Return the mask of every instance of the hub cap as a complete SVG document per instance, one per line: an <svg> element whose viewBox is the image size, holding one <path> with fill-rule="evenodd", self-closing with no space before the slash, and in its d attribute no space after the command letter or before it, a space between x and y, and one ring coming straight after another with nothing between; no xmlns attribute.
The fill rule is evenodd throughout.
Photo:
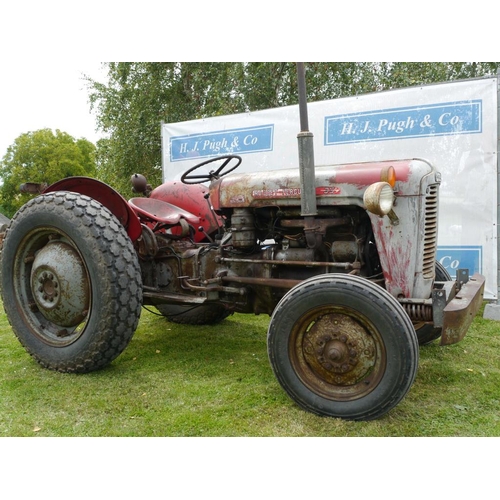
<svg viewBox="0 0 500 500"><path fill-rule="evenodd" d="M34 300L39 310L46 319L62 327L74 327L83 321L87 314L90 300L88 281L84 265L75 249L65 242L59 241L51 241L40 250L36 254L31 271L31 287Z"/></svg>
<svg viewBox="0 0 500 500"><path fill-rule="evenodd" d="M374 327L365 318L354 311L337 312L334 308L322 308L309 314L296 324L292 333L292 359L297 373L305 385L309 386L313 391L329 399L342 400L353 400L366 395L376 387L385 370L385 350L380 336Z"/></svg>

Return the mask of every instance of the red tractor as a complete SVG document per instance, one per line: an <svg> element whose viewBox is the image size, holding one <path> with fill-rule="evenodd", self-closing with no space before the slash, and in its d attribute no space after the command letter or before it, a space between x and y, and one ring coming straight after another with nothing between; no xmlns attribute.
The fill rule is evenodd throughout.
<svg viewBox="0 0 500 500"><path fill-rule="evenodd" d="M438 210L440 175L430 163L418 159L313 167L311 135L303 125L299 138L299 169L238 174L241 157L233 155L210 159L185 172L179 181L169 181L151 190L140 174L131 178L136 190L144 194L127 201L112 188L94 179L70 177L45 188L15 214L4 236L1 263L2 302L14 332L29 353L44 367L63 372L88 372L106 366L125 349L138 326L142 305L154 306L171 322L194 325L219 323L234 312L271 315L267 338L269 359L279 383L298 405L316 414L355 420L376 419L398 404L408 392L416 376L420 345L441 337L441 345L461 341L483 300L484 279L479 273L469 278L468 270L459 270L455 282L436 261Z"/></svg>

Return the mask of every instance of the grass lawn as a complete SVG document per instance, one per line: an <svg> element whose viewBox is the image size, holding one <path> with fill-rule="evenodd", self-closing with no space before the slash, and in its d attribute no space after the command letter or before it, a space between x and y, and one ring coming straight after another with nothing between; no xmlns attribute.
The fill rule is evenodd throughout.
<svg viewBox="0 0 500 500"><path fill-rule="evenodd" d="M351 422L316 416L297 407L276 382L267 358L266 335L269 318L265 316L234 315L216 326L194 327L177 325L144 310L139 327L127 349L108 367L100 371L83 375L62 374L43 369L26 353L13 334L2 308L0 320L0 436L22 437L27 436L140 436L144 437L225 436L249 436L372 437L455 436L500 437L500 369L498 358L500 347L500 323L483 319L480 312L463 342L443 348L437 342L421 348L419 372L415 383L406 398L383 418L372 422Z"/></svg>

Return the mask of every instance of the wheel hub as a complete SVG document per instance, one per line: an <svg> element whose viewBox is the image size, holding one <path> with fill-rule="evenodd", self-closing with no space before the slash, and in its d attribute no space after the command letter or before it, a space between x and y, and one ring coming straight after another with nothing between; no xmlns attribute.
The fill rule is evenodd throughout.
<svg viewBox="0 0 500 500"><path fill-rule="evenodd" d="M357 357L357 352L353 345L349 346L346 342L347 338L341 339L337 339L328 337L329 339L321 355L323 366L327 369L332 369L333 371L343 373L349 371L358 362Z"/></svg>
<svg viewBox="0 0 500 500"><path fill-rule="evenodd" d="M38 308L45 318L54 323L66 327L72 327L81 323L87 314L89 308L90 294L85 267L77 251L68 244L61 241L51 241L37 253L31 271L31 287L34 300Z"/></svg>
<svg viewBox="0 0 500 500"><path fill-rule="evenodd" d="M352 318L341 314L327 314L318 318L304 336L303 343L304 358L311 370L327 383L343 386L351 386L364 379L373 368L376 362L376 349L372 338L360 324Z"/></svg>

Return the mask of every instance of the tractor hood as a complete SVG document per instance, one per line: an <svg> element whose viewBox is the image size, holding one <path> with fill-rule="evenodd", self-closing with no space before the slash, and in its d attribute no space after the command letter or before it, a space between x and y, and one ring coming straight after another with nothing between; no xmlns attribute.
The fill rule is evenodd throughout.
<svg viewBox="0 0 500 500"><path fill-rule="evenodd" d="M363 194L369 185L382 181L388 181L388 177L395 174L396 180L395 193L401 192L406 196L421 195L421 179L435 170L426 160L403 160L324 166L315 167L315 188L318 206L325 205L353 205L363 206ZM285 169L264 172L233 174L223 177L210 186L211 200L215 209L247 207L282 206L293 206L300 205L301 193L299 169Z"/></svg>

